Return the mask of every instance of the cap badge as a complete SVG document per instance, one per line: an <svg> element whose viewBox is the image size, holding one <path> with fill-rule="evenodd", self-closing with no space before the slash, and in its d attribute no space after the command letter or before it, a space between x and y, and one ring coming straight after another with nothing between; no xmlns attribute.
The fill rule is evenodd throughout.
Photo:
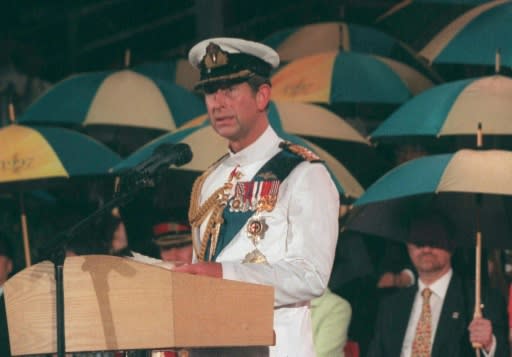
<svg viewBox="0 0 512 357"><path fill-rule="evenodd" d="M207 46L206 50L206 54L204 60L204 64L207 69L209 69L221 66L228 64L228 57L227 52L223 51L218 45L212 42Z"/></svg>

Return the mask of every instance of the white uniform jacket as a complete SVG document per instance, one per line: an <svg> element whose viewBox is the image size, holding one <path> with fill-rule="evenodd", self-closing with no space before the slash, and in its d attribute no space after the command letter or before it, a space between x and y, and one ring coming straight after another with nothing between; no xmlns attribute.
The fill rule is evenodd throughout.
<svg viewBox="0 0 512 357"><path fill-rule="evenodd" d="M222 263L223 278L233 280L274 286L275 292L274 328L276 335L276 346L270 347L270 355L278 357L305 357L314 356L309 302L312 298L320 296L326 288L332 267L338 231L339 194L324 164L305 161L298 165L280 185L277 203L272 211L262 213L268 228L258 247L270 264L241 264L244 257L255 248L247 235L245 225L217 257L216 261ZM244 175L238 181L250 181L260 168L280 150L279 143L282 141L270 126L261 137L247 148L235 154L231 153L209 176L204 183L200 197L202 203L217 189L224 184L235 167ZM204 221L197 236L201 237L205 225Z"/></svg>

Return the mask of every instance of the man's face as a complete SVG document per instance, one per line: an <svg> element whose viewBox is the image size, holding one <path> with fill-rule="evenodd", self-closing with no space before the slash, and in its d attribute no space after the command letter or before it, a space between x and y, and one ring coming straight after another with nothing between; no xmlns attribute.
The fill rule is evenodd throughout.
<svg viewBox="0 0 512 357"><path fill-rule="evenodd" d="M447 250L443 248L428 246L430 245L417 245L412 243L408 243L408 251L412 262L417 270L420 277L424 274L439 276L441 276L451 268L451 253Z"/></svg>
<svg viewBox="0 0 512 357"><path fill-rule="evenodd" d="M167 248L160 247L160 255L162 260L165 261L173 262L176 266L180 266L186 264L190 264L192 261L192 257L193 249L192 244L181 247Z"/></svg>
<svg viewBox="0 0 512 357"><path fill-rule="evenodd" d="M239 143L242 149L247 146L257 139L266 128L267 122L262 117L268 102L261 94L262 87L265 87L264 91L269 91L270 87L264 83L255 94L247 83L243 82L218 89L210 93L205 94L205 101L212 127L221 136L227 139L232 143Z"/></svg>

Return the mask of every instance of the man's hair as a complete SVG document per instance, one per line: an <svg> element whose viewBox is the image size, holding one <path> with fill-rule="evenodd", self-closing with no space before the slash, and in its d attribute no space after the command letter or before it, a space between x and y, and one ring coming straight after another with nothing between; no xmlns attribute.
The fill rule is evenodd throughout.
<svg viewBox="0 0 512 357"><path fill-rule="evenodd" d="M256 94L261 86L265 84L270 86L271 88L271 82L269 78L257 75L254 75L247 80L247 82L254 94ZM265 108L267 111L270 104L270 100L269 102Z"/></svg>
<svg viewBox="0 0 512 357"><path fill-rule="evenodd" d="M266 84L270 86L271 86L271 82L269 78L257 75L253 75L255 76L250 77L247 81L248 84L254 92L257 92L261 85Z"/></svg>

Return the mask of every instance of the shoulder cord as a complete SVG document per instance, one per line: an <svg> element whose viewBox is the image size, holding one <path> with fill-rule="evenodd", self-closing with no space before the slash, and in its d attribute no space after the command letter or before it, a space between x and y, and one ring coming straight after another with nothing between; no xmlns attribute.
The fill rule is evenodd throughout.
<svg viewBox="0 0 512 357"><path fill-rule="evenodd" d="M208 242L211 241L210 247L209 260L212 257L215 251L221 226L224 222L223 215L223 211L228 201L231 190L234 184L233 180L237 178L235 174L231 173L226 183L222 186L213 192L207 200L200 206L200 196L203 185L206 179L218 165L214 165L199 177L194 183L192 190L188 216L192 231L194 250L199 261L204 261ZM208 216L210 216L200 242L200 247L197 246L197 235L198 229Z"/></svg>

